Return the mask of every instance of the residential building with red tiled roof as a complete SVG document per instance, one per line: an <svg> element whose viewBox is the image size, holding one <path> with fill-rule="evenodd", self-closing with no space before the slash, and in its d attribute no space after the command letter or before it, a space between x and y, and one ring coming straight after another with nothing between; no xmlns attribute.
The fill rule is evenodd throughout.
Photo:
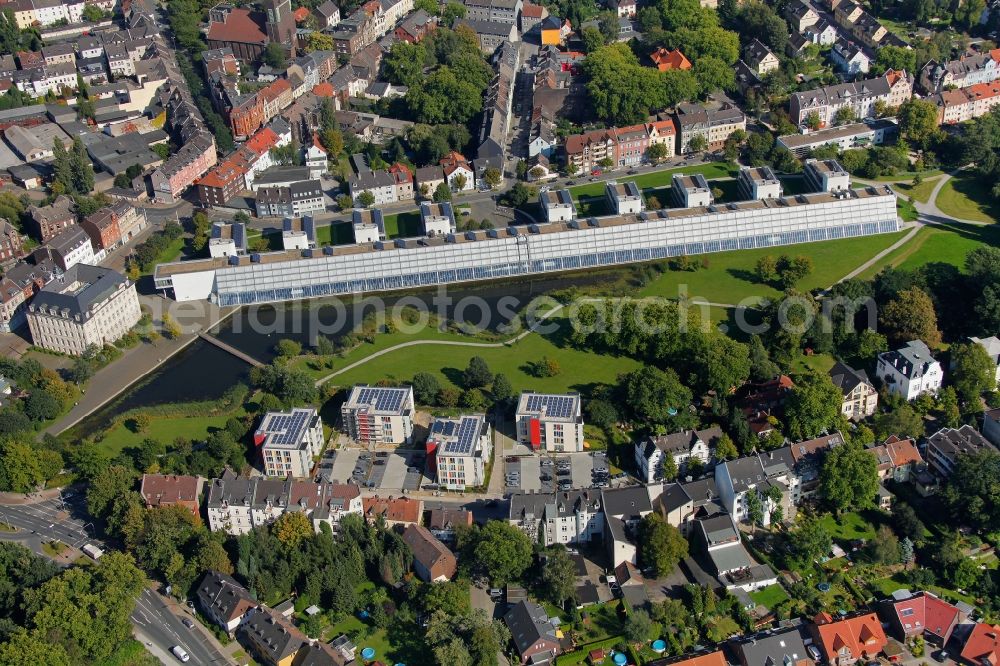
<svg viewBox="0 0 1000 666"><path fill-rule="evenodd" d="M253 135L243 146L248 148L258 155L262 155L278 145L280 138L270 127L264 127Z"/></svg>
<svg viewBox="0 0 1000 666"><path fill-rule="evenodd" d="M679 49L668 49L660 47L649 56L659 71L680 70L689 70L693 67L691 63Z"/></svg>
<svg viewBox="0 0 1000 666"><path fill-rule="evenodd" d="M264 123L268 122L273 118L278 115L280 111L290 106L293 102L293 92L290 82L286 79L277 79L266 87L258 92L257 96L261 102L262 108L262 118Z"/></svg>
<svg viewBox="0 0 1000 666"><path fill-rule="evenodd" d="M399 498L381 498L376 496L363 498L363 508L364 516L371 522L375 522L381 515L388 526L399 524L419 524L422 513L423 501L403 497Z"/></svg>
<svg viewBox="0 0 1000 666"><path fill-rule="evenodd" d="M862 659L870 661L883 650L887 643L887 639L878 618L875 613L867 613L835 621L829 614L821 613L814 618L814 623L810 628L827 664L831 666L849 666Z"/></svg>
<svg viewBox="0 0 1000 666"><path fill-rule="evenodd" d="M205 207L222 206L239 192L245 188L245 181L246 172L244 168L227 159L202 177L196 183L198 190L199 200Z"/></svg>
<svg viewBox="0 0 1000 666"><path fill-rule="evenodd" d="M964 619L964 615L958 607L928 592L919 592L903 599L889 599L879 603L879 615L888 623L889 629L898 639L905 640L920 636L939 646L946 645L956 626Z"/></svg>
<svg viewBox="0 0 1000 666"><path fill-rule="evenodd" d="M141 481L140 492L148 508L182 505L196 515L199 511L198 497L202 483L202 478L193 476L180 475L144 474Z"/></svg>
<svg viewBox="0 0 1000 666"><path fill-rule="evenodd" d="M318 97L325 97L332 98L336 96L336 92L332 85L328 82L325 81L313 87L312 93Z"/></svg>
<svg viewBox="0 0 1000 666"><path fill-rule="evenodd" d="M442 582L449 581L455 575L457 568L457 561L454 554L438 539L428 530L422 526L415 524L409 524L401 536L413 552L413 568L418 577L426 582Z"/></svg>
<svg viewBox="0 0 1000 666"><path fill-rule="evenodd" d="M1000 625L991 625L984 623L977 623L970 634L963 647L960 655L965 662L976 666L993 665L1000 663Z"/></svg>
<svg viewBox="0 0 1000 666"><path fill-rule="evenodd" d="M293 17L296 23L300 23L304 21L309 17L310 13L309 9L305 7L300 7L293 12Z"/></svg>

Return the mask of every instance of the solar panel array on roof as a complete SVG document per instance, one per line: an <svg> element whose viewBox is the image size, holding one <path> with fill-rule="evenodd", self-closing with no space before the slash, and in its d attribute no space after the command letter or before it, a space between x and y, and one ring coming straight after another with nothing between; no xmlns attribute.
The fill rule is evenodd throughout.
<svg viewBox="0 0 1000 666"><path fill-rule="evenodd" d="M245 225L242 223L233 223L232 238L237 248L245 251L247 246Z"/></svg>
<svg viewBox="0 0 1000 666"><path fill-rule="evenodd" d="M357 404L366 405L373 405L375 410L380 411L396 412L400 410L404 399L407 393L406 389L372 387L360 388Z"/></svg>
<svg viewBox="0 0 1000 666"><path fill-rule="evenodd" d="M464 416L459 423L456 440L446 444L444 448L444 453L467 455L472 452L480 431L480 420L475 417Z"/></svg>
<svg viewBox="0 0 1000 666"><path fill-rule="evenodd" d="M576 397L553 395L532 395L528 397L526 409L530 412L540 412L544 406L547 416L558 418L568 418L575 415L576 411Z"/></svg>
<svg viewBox="0 0 1000 666"><path fill-rule="evenodd" d="M301 440L303 431L311 414L309 410L295 410L290 414L271 414L260 429L268 435L268 445L275 446L297 446Z"/></svg>

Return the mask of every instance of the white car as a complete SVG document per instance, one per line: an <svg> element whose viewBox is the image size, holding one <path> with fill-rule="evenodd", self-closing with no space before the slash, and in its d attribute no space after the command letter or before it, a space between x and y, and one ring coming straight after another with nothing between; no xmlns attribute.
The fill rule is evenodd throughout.
<svg viewBox="0 0 1000 666"><path fill-rule="evenodd" d="M171 652L182 662L187 662L191 659L189 655L180 645L176 645L171 648Z"/></svg>

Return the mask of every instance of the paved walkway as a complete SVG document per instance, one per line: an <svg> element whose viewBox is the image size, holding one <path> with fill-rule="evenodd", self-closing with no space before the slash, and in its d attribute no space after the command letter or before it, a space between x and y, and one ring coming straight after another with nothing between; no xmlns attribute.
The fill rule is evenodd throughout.
<svg viewBox="0 0 1000 666"><path fill-rule="evenodd" d="M906 235L865 262L840 279L838 284L858 276L880 261L888 255L912 240L923 225L919 220L911 225L912 226Z"/></svg>

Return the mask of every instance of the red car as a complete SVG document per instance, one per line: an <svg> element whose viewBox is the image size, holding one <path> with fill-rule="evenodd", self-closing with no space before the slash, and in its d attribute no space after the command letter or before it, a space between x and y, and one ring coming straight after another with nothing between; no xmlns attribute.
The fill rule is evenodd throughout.
<svg viewBox="0 0 1000 666"><path fill-rule="evenodd" d="M592 176L600 176L602 173L600 169L593 169L591 173Z"/></svg>

